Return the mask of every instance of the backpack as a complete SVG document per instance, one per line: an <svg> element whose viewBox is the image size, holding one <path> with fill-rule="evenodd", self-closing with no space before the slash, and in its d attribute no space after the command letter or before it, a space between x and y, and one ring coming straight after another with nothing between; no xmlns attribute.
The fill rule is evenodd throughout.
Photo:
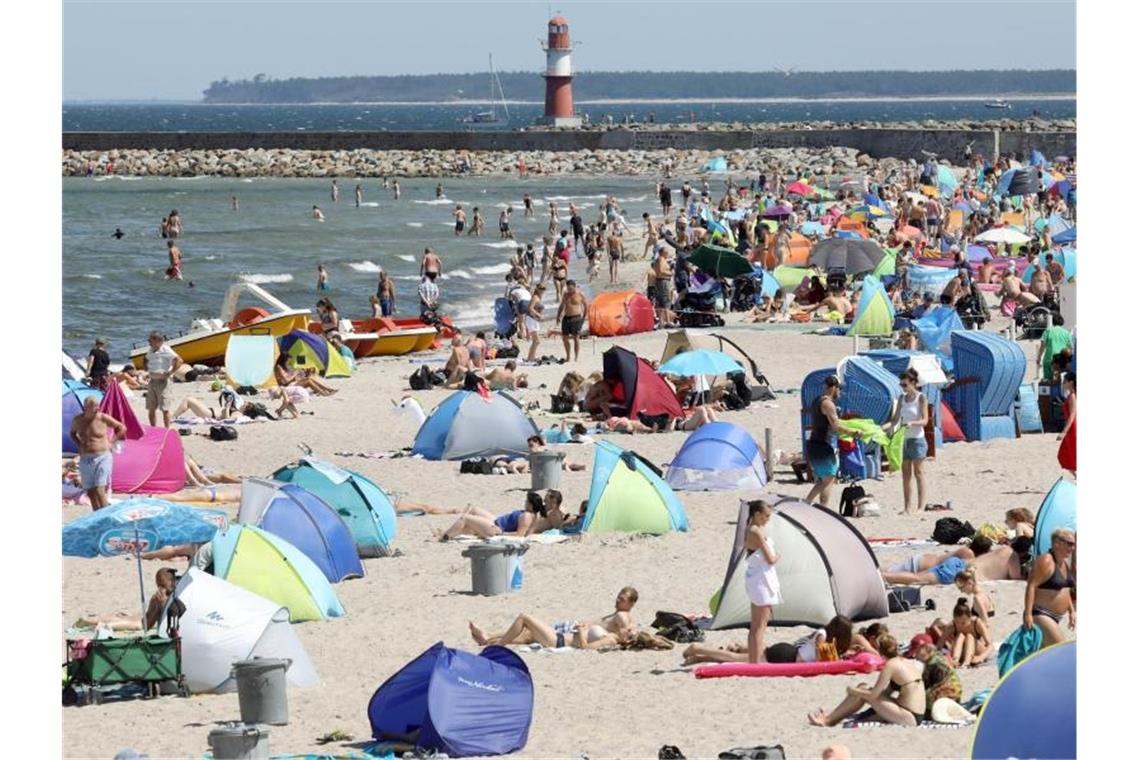
<svg viewBox="0 0 1140 760"><path fill-rule="evenodd" d="M723 751L718 756L718 760L785 760L786 756L782 745L774 745L770 746L758 746L746 748L735 748Z"/></svg>
<svg viewBox="0 0 1140 760"><path fill-rule="evenodd" d="M976 531L970 524L953 517L944 517L937 520L931 537L940 544L955 545L963 538L971 538Z"/></svg>
<svg viewBox="0 0 1140 760"><path fill-rule="evenodd" d="M856 501L865 498L867 494L861 486L855 485L844 487L841 494L840 503L840 513L845 517L857 517Z"/></svg>
<svg viewBox="0 0 1140 760"><path fill-rule="evenodd" d="M413 372L409 379L409 385L412 390L426 390L431 388L433 384L432 379L432 372L428 366L425 364L420 366L417 370Z"/></svg>
<svg viewBox="0 0 1140 760"><path fill-rule="evenodd" d="M921 587L913 586L890 586L887 590L889 613L896 614L922 608Z"/></svg>
<svg viewBox="0 0 1140 760"><path fill-rule="evenodd" d="M493 469L493 464L492 460L485 458L468 459L461 462L460 471L461 474L491 474Z"/></svg>
<svg viewBox="0 0 1140 760"><path fill-rule="evenodd" d="M704 631L696 627L691 620L680 614L670 612L658 611L652 625L657 631L658 635L678 643L687 643L705 640Z"/></svg>
<svg viewBox="0 0 1140 760"><path fill-rule="evenodd" d="M238 439L238 432L234 427L230 426L215 425L210 427L209 434L210 439L216 441L229 441Z"/></svg>
<svg viewBox="0 0 1140 760"><path fill-rule="evenodd" d="M519 356L520 350L518 346L514 344L511 344L506 346L496 349L495 354L495 358L516 358Z"/></svg>

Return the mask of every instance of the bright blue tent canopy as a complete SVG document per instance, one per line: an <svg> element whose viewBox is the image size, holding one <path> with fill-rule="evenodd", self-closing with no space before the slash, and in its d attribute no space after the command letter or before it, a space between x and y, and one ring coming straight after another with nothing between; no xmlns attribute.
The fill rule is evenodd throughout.
<svg viewBox="0 0 1140 760"><path fill-rule="evenodd" d="M1047 494L1037 512L1034 530L1034 555L1039 556L1048 552L1051 547L1053 531L1059 528L1067 528L1075 532L1077 525L1077 491L1076 484L1063 478L1059 478Z"/></svg>
<svg viewBox="0 0 1140 760"><path fill-rule="evenodd" d="M1045 648L1021 661L1002 678L985 704L979 718L970 755L973 760L1006 760L1010 758L1035 758L1039 760L1070 760L1077 757L1077 645L1074 640Z"/></svg>
<svg viewBox="0 0 1140 760"><path fill-rule="evenodd" d="M364 573L351 532L335 510L315 494L295 484L252 478L243 479L241 503L238 516L238 522L253 524L293 545L313 561L329 582L336 583L351 577L362 577Z"/></svg>
<svg viewBox="0 0 1140 760"><path fill-rule="evenodd" d="M408 742L420 749L445 753L453 757L499 755L524 749L527 741L533 713L534 687L528 668L518 655L503 646L489 646L477 655L447 647L438 642L406 665L381 685L370 699L367 710L373 736L376 740Z"/></svg>
<svg viewBox="0 0 1140 760"><path fill-rule="evenodd" d="M912 326L916 333L922 349L937 355L944 370L950 372L954 368L951 352L951 331L965 329L960 317L955 309L943 305L930 311L923 317L912 322Z"/></svg>
<svg viewBox="0 0 1140 760"><path fill-rule="evenodd" d="M1032 166L1040 166L1043 168L1048 168L1048 163L1043 154L1039 150L1035 149L1031 151L1031 154L1029 164Z"/></svg>
<svg viewBox="0 0 1140 760"><path fill-rule="evenodd" d="M762 489L767 482L762 453L754 438L742 427L733 423L719 421L706 424L691 433L682 445L669 467L665 478L667 483L676 490L708 491Z"/></svg>
<svg viewBox="0 0 1140 760"><path fill-rule="evenodd" d="M1076 242L1077 238L1076 225L1073 225L1072 227L1059 233L1052 238L1053 242L1059 244L1064 244Z"/></svg>

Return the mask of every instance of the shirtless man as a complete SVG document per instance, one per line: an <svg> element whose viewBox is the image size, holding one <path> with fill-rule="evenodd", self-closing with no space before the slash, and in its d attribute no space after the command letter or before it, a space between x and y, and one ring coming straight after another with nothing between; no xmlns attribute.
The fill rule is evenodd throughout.
<svg viewBox="0 0 1140 760"><path fill-rule="evenodd" d="M587 299L577 288L574 280L566 280L563 293L555 320L561 324L563 345L566 352L566 360L571 362L571 342L573 345L573 360L577 361L580 347L579 342L579 337L583 324L588 305Z"/></svg>
<svg viewBox="0 0 1140 760"><path fill-rule="evenodd" d="M1054 289L1054 283L1047 269L1038 265L1034 268L1029 287L1031 293L1039 299L1042 299Z"/></svg>
<svg viewBox="0 0 1140 760"><path fill-rule="evenodd" d="M459 388L463 386L467 372L471 368L470 361L470 352L459 335L455 335L452 339L451 346L451 353L444 367L444 373L446 377L445 387L452 388Z"/></svg>
<svg viewBox="0 0 1140 760"><path fill-rule="evenodd" d="M461 235L464 229L466 222L466 214L461 204L457 204L453 212L453 216L455 220L454 231L455 236Z"/></svg>
<svg viewBox="0 0 1140 760"><path fill-rule="evenodd" d="M999 293L999 300L1014 300L1018 306L1024 307L1040 304L1040 298L1026 290L1022 282L1016 276L1015 267L1010 266L1006 271L1002 280L1002 287Z"/></svg>
<svg viewBox="0 0 1140 760"><path fill-rule="evenodd" d="M674 316L671 310L672 302L672 291L674 270L668 255L668 248L663 246L658 251L655 259L650 268L654 283L653 293L658 320L662 326L670 324L674 321Z"/></svg>
<svg viewBox="0 0 1140 760"><path fill-rule="evenodd" d="M612 225L606 241L609 257L609 268L610 284L616 284L618 281L618 265L624 254L624 250L623 239L618 233L616 225Z"/></svg>
<svg viewBox="0 0 1140 760"><path fill-rule="evenodd" d="M181 269L182 254L174 240L168 240L167 244L168 250L169 267L166 272L166 278L173 280L183 280Z"/></svg>
<svg viewBox="0 0 1140 760"><path fill-rule="evenodd" d="M312 218L320 222L324 222L325 218L323 213L316 204L312 208Z"/></svg>
<svg viewBox="0 0 1140 760"><path fill-rule="evenodd" d="M113 429L115 442L124 439L127 428L116 419L99 411L99 400L91 395L85 399L82 412L73 418L70 429L70 438L77 444L79 455L79 468L81 483L95 511L108 505L107 490L111 482L112 460L111 446L107 434L108 428Z"/></svg>
<svg viewBox="0 0 1140 760"><path fill-rule="evenodd" d="M508 360L503 367L496 367L484 376L491 391L504 390L510 390L527 387L527 378L526 373L516 373L517 365L514 360Z"/></svg>
<svg viewBox="0 0 1140 760"><path fill-rule="evenodd" d="M484 229L484 219L480 211L479 207L474 207L471 227L468 231L468 236L473 235L477 237L481 237Z"/></svg>
<svg viewBox="0 0 1140 760"><path fill-rule="evenodd" d="M832 286L829 290L829 294L818 304L804 310L808 312L815 312L822 309L823 313L827 314L833 311L840 313L846 317L852 310L852 304L845 294L844 290L838 286Z"/></svg>
<svg viewBox="0 0 1140 760"><path fill-rule="evenodd" d="M983 258L982 265L979 272L978 279L979 283L984 284L991 284L994 280L995 272L991 258L987 256L988 257Z"/></svg>
<svg viewBox="0 0 1140 760"><path fill-rule="evenodd" d="M487 349L484 331L479 331L466 343L471 368L480 371L485 370L485 361Z"/></svg>
<svg viewBox="0 0 1140 760"><path fill-rule="evenodd" d="M1064 282L1066 273L1063 265L1059 262L1055 261L1052 252L1046 255L1046 264L1045 269L1052 281L1053 285L1058 285Z"/></svg>
<svg viewBox="0 0 1140 760"><path fill-rule="evenodd" d="M421 263L420 276L427 276L434 281L442 274L442 263L440 259L430 247L425 247Z"/></svg>

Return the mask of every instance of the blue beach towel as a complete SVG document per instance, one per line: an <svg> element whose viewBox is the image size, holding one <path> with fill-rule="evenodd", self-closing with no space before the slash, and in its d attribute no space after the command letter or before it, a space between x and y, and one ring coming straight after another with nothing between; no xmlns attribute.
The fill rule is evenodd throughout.
<svg viewBox="0 0 1140 760"><path fill-rule="evenodd" d="M1019 662L1040 649L1042 644L1042 632L1039 626L1035 625L1029 631L1019 625L1000 645L997 657L999 676L1003 676Z"/></svg>

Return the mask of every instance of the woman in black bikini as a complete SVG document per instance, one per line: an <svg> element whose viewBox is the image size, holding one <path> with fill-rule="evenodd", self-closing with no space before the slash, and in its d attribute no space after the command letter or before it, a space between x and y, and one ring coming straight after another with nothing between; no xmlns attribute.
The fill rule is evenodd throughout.
<svg viewBox="0 0 1140 760"><path fill-rule="evenodd" d="M1069 628L1075 631L1076 623L1075 588L1076 584L1072 564L1076 543L1074 531L1064 528L1058 528L1052 532L1050 551L1038 557L1033 563L1026 586L1023 626L1030 630L1035 624L1040 626L1043 635L1042 647L1064 642L1067 638L1059 625L1066 613L1069 617Z"/></svg>
<svg viewBox="0 0 1140 760"><path fill-rule="evenodd" d="M924 718L927 708L921 671L912 660L899 656L897 640L888 634L878 637L878 651L887 660L874 686L869 687L865 684L847 688L847 697L828 715L822 708L808 715L808 721L815 726L830 727L837 725L866 706L871 707L880 718L891 723L906 726L917 726Z"/></svg>

